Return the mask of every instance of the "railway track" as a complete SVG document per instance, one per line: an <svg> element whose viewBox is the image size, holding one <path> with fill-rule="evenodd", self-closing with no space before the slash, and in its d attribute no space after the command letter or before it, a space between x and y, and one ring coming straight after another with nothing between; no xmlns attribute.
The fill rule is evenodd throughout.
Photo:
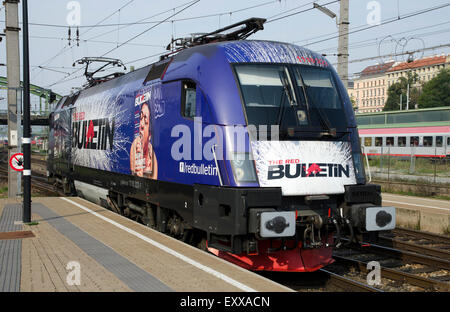
<svg viewBox="0 0 450 312"><path fill-rule="evenodd" d="M368 263L374 261L378 262L380 266L380 276L386 280L380 288L394 289L397 287L403 290L413 291L417 290L434 291L450 291L450 262L449 260L409 251L378 245L371 244L365 247L357 246L353 246L352 248L335 251L333 258L336 260L336 264L345 266L366 275L370 272L367 268ZM418 287L421 289L414 289Z"/></svg>
<svg viewBox="0 0 450 312"><path fill-rule="evenodd" d="M384 246L391 247L402 250L410 251L443 259L450 260L450 237L448 236L406 229L402 228L398 228L388 233L383 233L379 238L379 244Z"/></svg>
<svg viewBox="0 0 450 312"><path fill-rule="evenodd" d="M450 292L450 262L447 258L445 252L449 242L449 237L416 231L412 231L404 229L399 229L387 235L387 237L401 237L408 234L408 238L421 243L414 246L414 250L406 250L402 244L395 247L372 244L352 245L346 249L339 249L334 252L333 257L336 262L314 273L309 273L286 275L288 274L279 275L273 274L266 277L300 292L307 291L346 291L369 292L392 292L405 291L410 292L415 291ZM376 260L380 266L381 283L377 285L369 285L367 277L373 268L367 264ZM428 250L432 248L438 250L431 255L421 251L422 246ZM424 247L424 240L428 241ZM437 247L443 248L440 251Z"/></svg>
<svg viewBox="0 0 450 312"><path fill-rule="evenodd" d="M321 272L327 273L328 280L326 283L326 291L332 291L336 289L336 288L343 291L366 292L383 292L383 290L376 288L355 279L350 278L333 272L326 269L320 269Z"/></svg>
<svg viewBox="0 0 450 312"><path fill-rule="evenodd" d="M32 187L34 187L41 191L42 191L55 195L59 196L63 196L65 195L61 192L54 186L48 183L46 177L45 177L38 173L36 173L32 171L32 180L31 178ZM7 179L8 177L8 171L2 168L0 170L0 178L4 178Z"/></svg>

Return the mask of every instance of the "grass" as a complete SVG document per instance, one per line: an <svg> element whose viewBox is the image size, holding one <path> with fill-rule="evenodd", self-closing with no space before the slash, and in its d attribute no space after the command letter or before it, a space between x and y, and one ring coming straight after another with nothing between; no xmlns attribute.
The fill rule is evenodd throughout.
<svg viewBox="0 0 450 312"><path fill-rule="evenodd" d="M0 187L0 198L7 198L8 196L8 187L6 186L2 186L4 187Z"/></svg>
<svg viewBox="0 0 450 312"><path fill-rule="evenodd" d="M415 163L414 168L411 168L411 159L401 159L398 157L380 156L375 157L371 157L369 160L369 164L372 170L376 172L382 172L387 173L389 168L389 172L393 173L417 175L429 175L433 176L436 170L436 176L443 177L450 177L450 161L447 159L441 159L435 160L421 157L415 159ZM410 169L415 169L411 173Z"/></svg>

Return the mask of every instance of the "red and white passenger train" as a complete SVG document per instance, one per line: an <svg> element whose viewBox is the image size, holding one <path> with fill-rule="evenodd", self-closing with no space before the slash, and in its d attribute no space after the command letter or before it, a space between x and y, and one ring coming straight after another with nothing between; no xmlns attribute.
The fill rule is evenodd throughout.
<svg viewBox="0 0 450 312"><path fill-rule="evenodd" d="M392 156L409 157L413 156L418 157L440 157L438 158L450 157L450 125L446 126L434 126L386 128L364 129L359 129L359 134L361 142L361 146L364 146L364 154L371 156L389 155Z"/></svg>

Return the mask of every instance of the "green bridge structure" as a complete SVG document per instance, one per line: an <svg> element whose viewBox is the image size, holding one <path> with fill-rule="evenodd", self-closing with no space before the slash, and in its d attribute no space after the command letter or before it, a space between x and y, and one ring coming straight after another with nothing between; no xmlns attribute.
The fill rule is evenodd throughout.
<svg viewBox="0 0 450 312"><path fill-rule="evenodd" d="M446 126L450 126L450 106L444 106L442 107L419 109L415 109L396 111L391 111L372 113L355 114L358 129L389 128L416 127Z"/></svg>
<svg viewBox="0 0 450 312"><path fill-rule="evenodd" d="M30 94L34 95L39 97L39 111L31 111L31 124L34 125L44 126L49 124L48 122L48 118L50 111L51 104L58 101L62 96L53 92L49 89L43 88L33 84L30 84ZM7 110L0 110L0 125L7 125ZM8 90L7 82L7 78L0 76L0 90ZM23 88L23 84L22 80L20 84Z"/></svg>

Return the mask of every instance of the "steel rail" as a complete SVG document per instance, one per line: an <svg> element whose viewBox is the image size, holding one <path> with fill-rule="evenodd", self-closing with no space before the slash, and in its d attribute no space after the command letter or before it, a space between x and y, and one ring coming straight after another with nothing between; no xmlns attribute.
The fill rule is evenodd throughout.
<svg viewBox="0 0 450 312"><path fill-rule="evenodd" d="M396 238L381 236L379 237L379 242L386 245L389 245L397 249L415 252L421 254L439 258L447 260L450 260L450 251L421 245L411 242L405 242Z"/></svg>
<svg viewBox="0 0 450 312"><path fill-rule="evenodd" d="M395 234L414 237L420 239L426 239L438 243L450 244L450 236L442 235L426 232L414 230L412 230L404 228L397 228L391 232Z"/></svg>
<svg viewBox="0 0 450 312"><path fill-rule="evenodd" d="M373 253L379 255L385 256L389 256L406 261L414 262L427 265L436 268L450 270L450 261L426 255L424 255L409 251L396 249L384 246L373 244L369 244L364 247L358 247L355 249L363 253Z"/></svg>
<svg viewBox="0 0 450 312"><path fill-rule="evenodd" d="M360 292L383 292L383 291L377 288L369 286L357 281L347 278L332 272L324 269L320 269L320 271L326 273L329 277L330 278L328 282L329 286L331 285L341 289L346 290Z"/></svg>
<svg viewBox="0 0 450 312"><path fill-rule="evenodd" d="M381 277L407 283L416 286L426 289L433 290L446 291L450 291L450 284L440 281L423 277L406 272L385 267L381 266ZM333 258L339 261L344 263L349 264L357 268L364 273L369 273L369 270L367 268L367 262L340 256L333 256Z"/></svg>

